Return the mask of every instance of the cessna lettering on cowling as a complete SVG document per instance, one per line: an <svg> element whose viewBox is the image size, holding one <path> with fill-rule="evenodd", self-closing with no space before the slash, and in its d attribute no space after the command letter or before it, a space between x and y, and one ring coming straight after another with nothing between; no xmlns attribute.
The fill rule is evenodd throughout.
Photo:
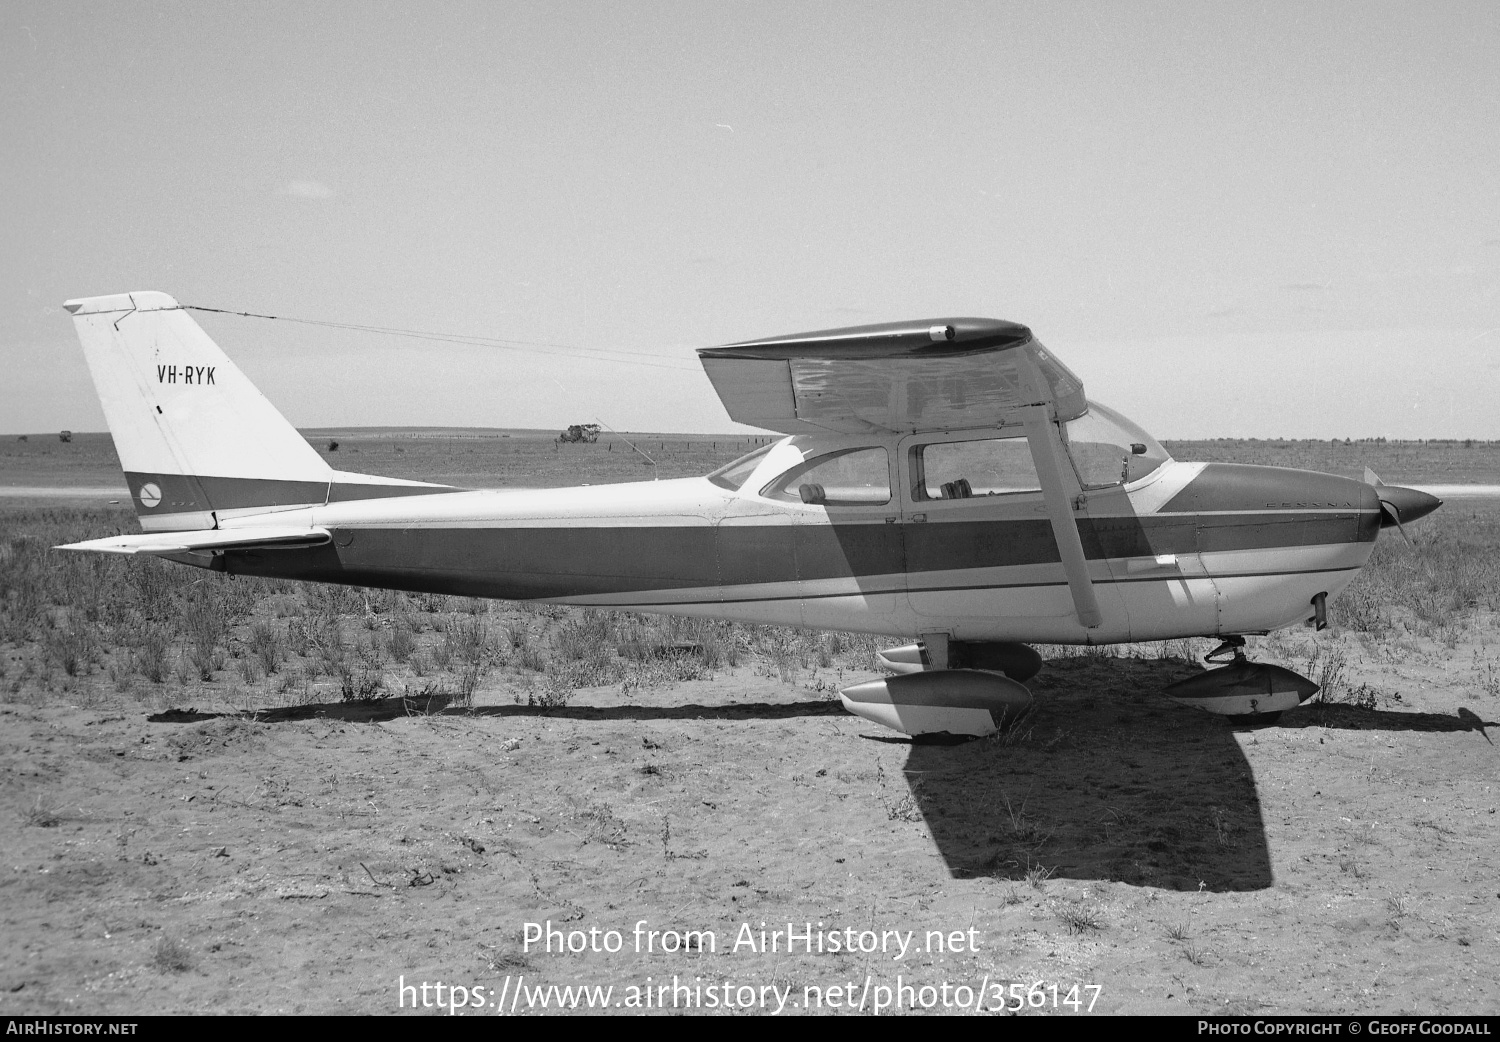
<svg viewBox="0 0 1500 1042"><path fill-rule="evenodd" d="M1028 643L1102 644L1202 636L1221 637L1220 666L1167 689L1179 702L1229 716L1269 720L1317 691L1311 682L1281 667L1245 661L1244 637L1307 622L1322 628L1327 605L1366 562L1380 531L1427 515L1440 501L1416 490L1298 470L1174 461L1144 429L1085 396L1082 383L1021 324L956 317L776 337L699 351L703 366L733 420L787 436L704 477L550 490L474 490L332 470L169 295L143 292L68 301L145 534L78 542L62 549L153 555L226 573L866 632L913 640L880 656L892 675L841 692L850 712L909 734L992 734L1031 700L1025 684L1043 665Z"/></svg>

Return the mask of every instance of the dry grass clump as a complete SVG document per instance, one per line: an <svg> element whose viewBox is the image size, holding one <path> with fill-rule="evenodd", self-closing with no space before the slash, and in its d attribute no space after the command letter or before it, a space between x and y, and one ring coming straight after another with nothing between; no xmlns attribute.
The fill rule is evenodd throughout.
<svg viewBox="0 0 1500 1042"><path fill-rule="evenodd" d="M1057 911L1058 918L1062 921L1070 934L1079 934L1102 930L1104 926L1104 919L1102 910L1098 905L1090 903L1065 903L1058 906Z"/></svg>
<svg viewBox="0 0 1500 1042"><path fill-rule="evenodd" d="M193 965L192 953L185 945L168 936L163 936L158 941L153 954L152 963L158 971L165 973L182 973L191 969Z"/></svg>
<svg viewBox="0 0 1500 1042"><path fill-rule="evenodd" d="M1450 506L1407 528L1414 542L1409 547L1396 533L1384 533L1373 550L1369 563L1337 599L1334 620L1343 627L1382 638L1404 629L1416 635L1444 639L1456 624L1460 629L1478 613L1500 611L1500 556L1494 552L1500 545L1500 516Z"/></svg>

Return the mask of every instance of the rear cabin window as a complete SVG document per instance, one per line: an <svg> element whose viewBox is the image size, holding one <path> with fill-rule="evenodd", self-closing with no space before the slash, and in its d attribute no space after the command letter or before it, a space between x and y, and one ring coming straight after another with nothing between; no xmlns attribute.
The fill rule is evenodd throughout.
<svg viewBox="0 0 1500 1042"><path fill-rule="evenodd" d="M960 499L1040 491L1040 485L1033 462L1029 444L1025 437L921 445L912 450L915 476L914 498L918 500Z"/></svg>
<svg viewBox="0 0 1500 1042"><path fill-rule="evenodd" d="M883 447L853 449L822 455L806 461L779 477L764 489L761 494L769 498L815 505L844 506L880 505L890 502L889 456Z"/></svg>

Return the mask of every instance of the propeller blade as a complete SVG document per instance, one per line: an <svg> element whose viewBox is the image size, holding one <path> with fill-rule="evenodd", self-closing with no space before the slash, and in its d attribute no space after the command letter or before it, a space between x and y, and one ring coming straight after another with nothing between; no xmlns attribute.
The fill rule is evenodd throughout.
<svg viewBox="0 0 1500 1042"><path fill-rule="evenodd" d="M1394 524L1398 529L1404 541L1409 548L1413 545L1402 524L1399 509L1393 502L1382 499L1381 504L1382 519L1381 528L1387 528Z"/></svg>

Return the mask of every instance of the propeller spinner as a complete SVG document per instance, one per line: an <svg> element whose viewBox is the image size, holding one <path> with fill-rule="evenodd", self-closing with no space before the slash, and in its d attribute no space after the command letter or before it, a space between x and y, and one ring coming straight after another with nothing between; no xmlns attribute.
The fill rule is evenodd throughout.
<svg viewBox="0 0 1500 1042"><path fill-rule="evenodd" d="M1380 501L1382 515L1381 528L1397 527L1405 539L1404 522L1421 518L1432 512L1442 505L1442 501L1436 497L1416 489L1384 484L1371 469L1365 468L1365 482L1374 487Z"/></svg>

